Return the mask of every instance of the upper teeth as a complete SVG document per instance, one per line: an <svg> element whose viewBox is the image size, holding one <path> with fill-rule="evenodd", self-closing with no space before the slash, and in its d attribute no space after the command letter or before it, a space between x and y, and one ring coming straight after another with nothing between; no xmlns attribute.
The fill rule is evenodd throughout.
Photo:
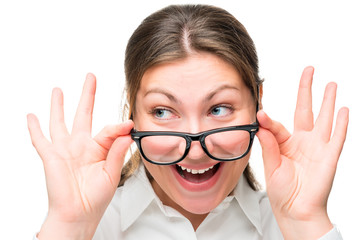
<svg viewBox="0 0 360 240"><path fill-rule="evenodd" d="M180 166L182 170L185 170L190 173L195 174L201 174L213 168L214 166L209 167L209 168L197 170L193 169L189 169L182 166Z"/></svg>

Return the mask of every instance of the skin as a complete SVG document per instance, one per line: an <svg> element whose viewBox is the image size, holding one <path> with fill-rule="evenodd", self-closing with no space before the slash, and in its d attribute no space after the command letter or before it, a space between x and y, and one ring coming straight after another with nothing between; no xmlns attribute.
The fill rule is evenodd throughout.
<svg viewBox="0 0 360 240"><path fill-rule="evenodd" d="M83 90L71 133L64 124L63 94L60 89L54 88L51 103L50 126L51 142L43 136L38 119L34 114L27 115L28 126L32 141L44 164L49 201L48 215L38 235L38 239L91 239L102 216L116 190L126 151L132 142L129 134L135 123L131 121L105 127L98 135L92 138L91 129L92 115L96 85L95 76L88 73ZM285 239L317 239L332 228L326 209L327 200L330 192L340 154L345 140L349 116L349 109L341 108L338 113L334 130L332 129L336 94L336 83L329 83L326 88L323 102L317 121L313 121L311 84L314 68L306 67L301 77L294 120L294 130L291 135L280 123L273 120L261 110L256 115L261 126L257 135L262 147L267 191L274 214ZM204 206L192 207L190 203L198 204L203 194L183 192L177 185L173 190L160 180L171 178L166 169L147 165L155 180L153 184L154 190L165 203L183 212L195 226L201 222L201 218L191 218L195 214L203 217L233 189L235 180L239 177L248 158L232 163L237 169L231 177L218 180L228 183L226 190L216 193L211 190L204 193L208 200ZM207 117L205 113L208 109L200 103L208 87L207 85L196 85L196 94L187 96L193 98L195 104L191 104L192 111L180 107L177 112L181 120L175 120L177 128L187 132L197 132L215 127L218 122ZM184 161L191 166L212 163L209 159L203 155L195 143L192 152ZM236 119L241 119L238 124L251 123L254 109L250 108L239 111ZM191 61L200 58L198 64L204 63L227 67L222 62L204 54L187 60ZM174 94L184 94L180 101L188 101L185 96L198 79L189 85L179 85L180 89L172 90ZM145 131L147 127L164 126L153 121L142 121L135 119L136 127ZM183 76L185 82L191 76L192 71L184 71ZM186 67L186 59L183 64L177 63L168 65L172 67ZM244 89L239 96L246 103L246 91ZM139 104L138 115L143 112ZM221 124L232 124L230 120ZM143 78L151 77L150 73ZM166 126L172 129L175 125ZM140 100L143 95L139 92ZM179 91L185 87L186 91ZM231 172L230 168L225 170Z"/></svg>
<svg viewBox="0 0 360 240"><path fill-rule="evenodd" d="M153 130L181 131L195 133L215 128L236 125L255 123L255 102L236 69L229 64L214 55L205 53L197 53L183 60L158 65L147 70L143 77L136 101L136 112L134 116L135 129L142 131ZM154 178L152 185L156 193L163 203L176 209L191 221L195 229L212 209L216 208L235 187L248 162L250 154L238 161L224 162L220 178L210 190L193 192L186 190L179 184L169 166L160 166L143 161L146 167ZM219 162L208 157L202 149L199 142L193 142L188 155L179 165L192 169L203 169L214 165ZM220 113L215 115L211 112L215 107ZM152 110L159 110L164 115L160 115Z"/></svg>
<svg viewBox="0 0 360 240"><path fill-rule="evenodd" d="M317 239L333 228L327 213L327 202L334 178L338 161L345 141L349 117L349 109L345 107L341 108L338 113L334 130L332 130L336 95L337 83L329 83L326 87L320 112L315 122L312 110L312 97L311 88L314 71L314 67L306 67L303 72L300 82L294 120L294 130L291 134L278 122L272 120L261 110L257 115L261 128L257 135L262 146L267 190L272 208L285 239Z"/></svg>

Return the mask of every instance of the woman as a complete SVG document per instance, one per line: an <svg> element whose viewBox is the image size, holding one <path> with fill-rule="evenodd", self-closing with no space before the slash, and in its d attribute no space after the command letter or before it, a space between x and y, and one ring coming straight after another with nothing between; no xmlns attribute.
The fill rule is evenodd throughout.
<svg viewBox="0 0 360 240"><path fill-rule="evenodd" d="M33 114L28 114L28 124L33 143L44 163L49 199L49 210L48 215L38 235L38 239L201 239L296 239L341 239L340 235L333 226L327 214L326 206L340 153L345 139L348 120L348 108L343 108L339 111L334 132L331 137L335 101L336 83L331 83L326 87L323 104L315 124L313 122L311 91L313 67L306 68L301 77L295 116L295 129L292 135L279 123L272 120L261 109L262 83L258 75L258 62L254 44L244 28L232 15L221 9L208 6L170 6L146 18L129 40L125 62L127 95L129 104L129 120L121 124L106 127L95 137L91 138L91 125L96 83L93 74L88 74L75 118L72 132L68 133L64 123L63 96L60 89L53 89L50 122L51 143L43 136L37 119ZM248 165L252 142L256 133L263 150L267 195L261 193ZM124 156L133 139L140 148L123 168Z"/></svg>

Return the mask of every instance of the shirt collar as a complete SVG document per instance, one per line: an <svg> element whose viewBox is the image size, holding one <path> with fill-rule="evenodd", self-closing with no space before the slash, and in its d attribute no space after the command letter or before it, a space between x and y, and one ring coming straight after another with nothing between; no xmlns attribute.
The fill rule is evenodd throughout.
<svg viewBox="0 0 360 240"><path fill-rule="evenodd" d="M239 205L252 224L255 226L260 235L262 235L261 213L260 206L260 198L259 194L262 195L260 192L255 191L251 188L247 182L246 178L242 175L235 189L234 190L234 195Z"/></svg>
<svg viewBox="0 0 360 240"><path fill-rule="evenodd" d="M160 203L156 199L156 195L146 175L144 164L140 164L140 166L132 176L124 184L120 200L121 217L120 215L121 223L121 230L124 231L131 226L154 200L156 201L161 209ZM262 235L261 218L258 192L251 189L244 176L242 175L233 193L233 195L242 210L250 221L256 228L260 235Z"/></svg>
<svg viewBox="0 0 360 240"><path fill-rule="evenodd" d="M121 221L121 230L124 231L134 223L142 213L150 204L155 198L155 193L146 175L145 169L142 163L140 166L129 179L126 180L124 184L120 200L120 205L121 213L120 217Z"/></svg>

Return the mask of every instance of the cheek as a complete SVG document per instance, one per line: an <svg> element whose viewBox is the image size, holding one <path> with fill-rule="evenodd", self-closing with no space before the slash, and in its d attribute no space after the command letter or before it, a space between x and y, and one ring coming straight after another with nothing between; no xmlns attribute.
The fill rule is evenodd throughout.
<svg viewBox="0 0 360 240"><path fill-rule="evenodd" d="M172 182L170 180L169 182L171 171L170 166L162 166L150 163L148 161L144 160L142 160L146 168L154 179L155 179L157 185L161 186L161 188L165 190L172 187L168 185ZM152 186L154 187L154 182L151 182Z"/></svg>
<svg viewBox="0 0 360 240"><path fill-rule="evenodd" d="M143 164L144 164L146 168L154 178L158 178L161 174L162 170L161 172L160 166L153 164L150 163L143 159L142 158Z"/></svg>
<svg viewBox="0 0 360 240"><path fill-rule="evenodd" d="M164 204L175 208L176 206L177 199L181 198L181 194L175 190L176 188L174 184L174 179L172 175L171 177L172 172L171 171L170 166L163 166L155 165L146 161L147 160L143 160L143 162L146 168L149 172L153 178L153 180L151 180L151 184L155 193Z"/></svg>
<svg viewBox="0 0 360 240"><path fill-rule="evenodd" d="M223 173L224 180L223 184L226 186L226 190L225 194L230 194L236 186L248 163L249 157L247 157L236 161L230 162L227 163L225 171Z"/></svg>

